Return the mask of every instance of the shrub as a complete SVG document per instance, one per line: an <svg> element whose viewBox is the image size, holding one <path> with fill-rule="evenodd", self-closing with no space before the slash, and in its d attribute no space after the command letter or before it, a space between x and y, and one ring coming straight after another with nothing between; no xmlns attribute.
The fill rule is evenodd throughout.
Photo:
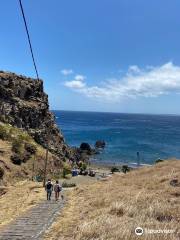
<svg viewBox="0 0 180 240"><path fill-rule="evenodd" d="M112 167L111 170L112 173L117 172L119 172L119 169L116 167Z"/></svg>
<svg viewBox="0 0 180 240"><path fill-rule="evenodd" d="M19 141L23 142L27 142L31 141L31 137L25 132L20 131L18 134Z"/></svg>
<svg viewBox="0 0 180 240"><path fill-rule="evenodd" d="M27 152L24 152L22 158L22 160L25 164L31 157L31 153Z"/></svg>
<svg viewBox="0 0 180 240"><path fill-rule="evenodd" d="M22 159L20 155L16 154L15 154L11 156L11 160L13 163L13 164L17 165L21 165L22 161Z"/></svg>
<svg viewBox="0 0 180 240"><path fill-rule="evenodd" d="M128 165L123 165L121 169L123 173L125 173L130 171L130 169Z"/></svg>
<svg viewBox="0 0 180 240"><path fill-rule="evenodd" d="M64 188L76 187L76 184L75 183L71 183L63 182L62 185L63 189Z"/></svg>
<svg viewBox="0 0 180 240"><path fill-rule="evenodd" d="M8 134L6 128L4 126L0 125L0 139L5 140L9 139L8 138Z"/></svg>
<svg viewBox="0 0 180 240"><path fill-rule="evenodd" d="M164 160L159 158L159 160L158 158L155 162L155 164L165 161Z"/></svg>
<svg viewBox="0 0 180 240"><path fill-rule="evenodd" d="M4 169L0 167L0 179L2 179L4 175Z"/></svg>
<svg viewBox="0 0 180 240"><path fill-rule="evenodd" d="M35 154L37 150L36 146L33 144L29 143L25 143L25 145L24 146L26 151L32 154Z"/></svg>
<svg viewBox="0 0 180 240"><path fill-rule="evenodd" d="M4 122L9 122L7 120L7 116L4 115L0 115L0 121L6 123Z"/></svg>
<svg viewBox="0 0 180 240"><path fill-rule="evenodd" d="M83 163L82 161L79 161L77 164L79 168L81 168Z"/></svg>
<svg viewBox="0 0 180 240"><path fill-rule="evenodd" d="M84 172L87 168L87 164L83 162L81 167Z"/></svg>
<svg viewBox="0 0 180 240"><path fill-rule="evenodd" d="M12 151L18 154L21 152L22 146L22 142L19 140L15 139L12 143Z"/></svg>
<svg viewBox="0 0 180 240"><path fill-rule="evenodd" d="M66 163L64 163L63 170L63 176L65 179L66 175L71 174L71 166Z"/></svg>

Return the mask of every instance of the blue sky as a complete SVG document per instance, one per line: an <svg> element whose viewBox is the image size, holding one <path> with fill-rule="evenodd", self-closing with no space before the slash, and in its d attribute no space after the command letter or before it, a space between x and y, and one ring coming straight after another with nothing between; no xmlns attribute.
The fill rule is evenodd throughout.
<svg viewBox="0 0 180 240"><path fill-rule="evenodd" d="M81 110L100 111L127 112L160 113L171 113L180 114L179 104L180 100L180 19L179 13L180 5L179 0L96 0L54 0L50 1L38 0L22 0L27 19L40 76L44 81L45 89L49 96L51 109ZM0 69L23 74L29 76L35 76L19 7L17 0L1 0L0 30Z"/></svg>

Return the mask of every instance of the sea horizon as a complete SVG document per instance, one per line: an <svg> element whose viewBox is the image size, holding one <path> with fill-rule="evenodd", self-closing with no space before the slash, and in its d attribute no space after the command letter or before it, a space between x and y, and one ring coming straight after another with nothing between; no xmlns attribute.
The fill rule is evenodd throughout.
<svg viewBox="0 0 180 240"><path fill-rule="evenodd" d="M136 112L117 112L111 111L113 112L109 111L97 111L81 110L70 110L54 109L50 109L51 112L57 112L55 111L66 112L82 112L83 114L83 112L87 113L85 112L90 113L99 113L112 114L110 113L115 114L123 114L138 115L158 115L162 116L160 115L169 116L180 116L180 113L152 113Z"/></svg>

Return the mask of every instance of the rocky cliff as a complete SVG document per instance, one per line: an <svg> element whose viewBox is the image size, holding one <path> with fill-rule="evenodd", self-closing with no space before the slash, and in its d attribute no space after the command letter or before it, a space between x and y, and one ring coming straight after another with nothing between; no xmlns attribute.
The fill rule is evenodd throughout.
<svg viewBox="0 0 180 240"><path fill-rule="evenodd" d="M64 160L70 156L70 149L65 143L63 136L55 123L54 119L54 115L49 111L48 96L44 93L42 80L37 80L20 75L12 73L0 71L0 120L4 122L8 123L16 127L24 129L40 144L44 147L48 146L50 151L57 154L60 158Z"/></svg>

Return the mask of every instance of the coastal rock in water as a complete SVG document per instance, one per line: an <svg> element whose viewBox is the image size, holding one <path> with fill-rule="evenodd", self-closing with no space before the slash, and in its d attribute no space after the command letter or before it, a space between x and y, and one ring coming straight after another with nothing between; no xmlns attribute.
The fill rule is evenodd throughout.
<svg viewBox="0 0 180 240"><path fill-rule="evenodd" d="M49 146L49 150L65 160L71 153L70 149L65 143L64 138L57 126L54 119L54 115L49 111L48 97L46 93L44 93L42 80L37 80L20 75L12 73L0 71L0 121L8 123L16 127L24 129L40 144L44 147Z"/></svg>
<svg viewBox="0 0 180 240"><path fill-rule="evenodd" d="M77 153L78 152L80 157L78 158L81 160L86 159L90 158L88 157L95 154L98 154L98 151L90 146L90 144L88 143L83 142L83 144L82 142L79 149L77 149Z"/></svg>
<svg viewBox="0 0 180 240"><path fill-rule="evenodd" d="M81 142L80 149L80 150L85 151L89 151L90 153L91 149L91 146L87 143L83 142L82 144Z"/></svg>
<svg viewBox="0 0 180 240"><path fill-rule="evenodd" d="M98 140L97 142L96 140L95 147L96 148L100 148L104 149L106 144L104 140Z"/></svg>

